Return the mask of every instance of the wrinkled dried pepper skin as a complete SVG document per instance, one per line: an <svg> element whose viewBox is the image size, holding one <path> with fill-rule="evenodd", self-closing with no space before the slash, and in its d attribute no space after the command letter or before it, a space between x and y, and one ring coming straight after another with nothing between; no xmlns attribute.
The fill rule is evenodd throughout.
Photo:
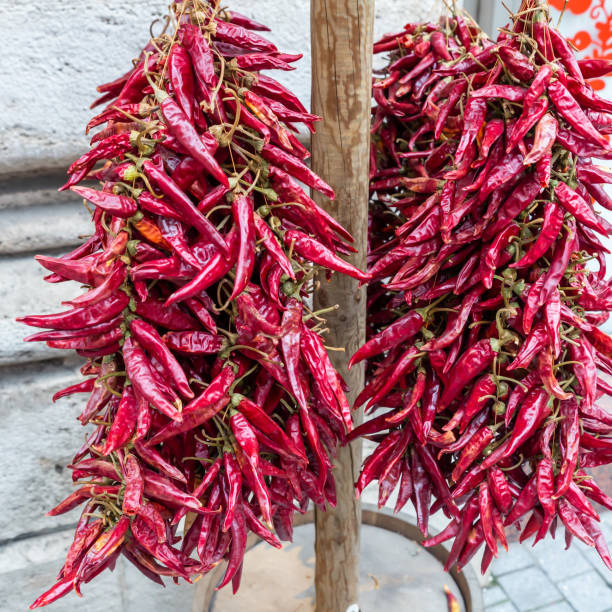
<svg viewBox="0 0 612 612"><path fill-rule="evenodd" d="M380 506L399 488L398 510L411 498L416 509L418 525L426 534L430 513L443 509L451 521L442 533L425 541L426 546L450 540L451 552L446 567L463 566L483 546L482 572L507 542L505 527L522 527L520 541L533 536L535 544L562 524L568 535L596 547L605 564L611 564L590 498L612 508L612 503L580 469L612 462L612 417L596 402L612 389L601 377L612 372L612 340L596 327L608 318L612 303L606 272L604 239L612 229L598 208L612 209L612 202L602 186L612 182L612 176L591 159L612 159L612 149L606 139L612 120L612 104L593 92L587 81L610 72L608 60L577 60L568 41L551 26L543 3L524 0L510 27L493 42L470 20L455 14L436 23L411 24L374 44L375 53L389 53L387 66L374 81L370 170L369 269L367 341L352 357L351 364L366 361L366 385L356 401L375 414L352 432L378 444L365 462L358 488L378 478ZM410 441L405 449L398 443L407 437Z"/></svg>
<svg viewBox="0 0 612 612"><path fill-rule="evenodd" d="M239 587L248 534L252 532L276 547L291 536L294 511L305 512L311 501L322 508L336 503L332 459L353 425L344 383L330 361L322 338L323 318L308 307L315 278L341 272L366 283L371 277L343 260L342 256L354 252L352 235L308 196L298 180L333 199L333 189L304 163L310 154L293 133L300 122L312 131L319 118L307 112L293 93L261 70L290 70L301 56L285 55L259 33L268 28L247 17L206 0L172 3L169 21L177 31L150 41L127 74L98 88L103 95L93 105L106 105L85 129L94 131L91 150L70 166L65 186L83 198L92 214L93 238L64 257L38 256L50 282L75 281L87 287L86 293L66 303L66 312L21 318L22 323L44 329L28 338L56 348L73 349L88 361L81 370L86 379L55 393L54 400L77 393L91 394L78 420L95 427L70 464L75 482L87 482L49 512L57 516L85 504L67 559L56 584L31 605L41 607L79 588L124 555L144 575L163 586L165 577L192 582L225 559L229 562L220 586ZM189 513L193 519L184 534L177 533L177 523ZM80 185L84 179L101 181L98 187ZM401 464L390 477L400 478Z"/></svg>

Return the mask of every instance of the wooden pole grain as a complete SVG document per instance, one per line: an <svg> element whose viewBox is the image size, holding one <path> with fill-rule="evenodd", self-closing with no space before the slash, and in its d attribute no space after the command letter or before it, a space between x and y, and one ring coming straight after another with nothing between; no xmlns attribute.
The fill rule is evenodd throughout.
<svg viewBox="0 0 612 612"><path fill-rule="evenodd" d="M336 199L332 202L316 193L313 197L352 233L358 253L348 259L356 266L365 269L366 260L369 157L369 129L370 123L374 0L311 0L312 82L312 112L323 118L312 138L312 169L335 188ZM359 535L361 523L360 503L355 499L354 484L361 462L361 444L357 442L339 451L334 470L338 503L335 509L315 513L315 566L316 612L352 612L358 609L359 567ZM351 406L362 387L364 378L363 367L357 366L348 371L346 366L350 356L365 340L366 289L346 276L335 274L330 282L322 277L314 296L315 308L324 308L338 303L339 309L326 317L330 331L325 339L328 346L345 348L344 352L331 351L332 361L349 386L348 398Z"/></svg>

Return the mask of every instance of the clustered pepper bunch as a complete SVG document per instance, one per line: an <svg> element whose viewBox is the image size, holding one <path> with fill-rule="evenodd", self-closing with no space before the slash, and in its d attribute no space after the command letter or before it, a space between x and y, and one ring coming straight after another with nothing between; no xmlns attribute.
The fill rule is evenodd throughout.
<svg viewBox="0 0 612 612"><path fill-rule="evenodd" d="M93 205L94 235L73 252L60 258L38 256L39 263L51 272L47 282L78 281L88 290L69 302L66 313L23 317L24 324L47 329L28 338L59 349L74 349L88 361L80 370L87 379L57 393L53 400L76 393L91 393L79 421L96 426L69 466L78 489L48 514L59 515L85 503L59 581L30 607L35 608L51 603L114 565L121 553L149 578L163 585L162 576L189 581L227 559L227 569L219 588L231 582L238 589L248 531L277 547L291 537L293 512L305 512L310 500L322 507L336 502L330 459L352 424L341 378L333 368L320 335L325 322L305 302L319 271L338 271L366 281L367 276L337 256L352 252L351 236L304 192L298 180L332 198L334 192L304 164L309 154L296 137L297 123L312 129L316 120L290 91L259 70L290 70L297 57L284 54L257 32L267 28L210 0L185 0L170 7L175 28L152 39L128 73L98 88L103 95L93 106L106 104L86 129L103 126L92 138L92 149L71 165L66 186ZM193 519L184 534L176 532L187 512ZM98 180L102 187L80 186L80 182Z"/></svg>
<svg viewBox="0 0 612 612"><path fill-rule="evenodd" d="M367 358L367 385L356 402L376 414L349 435L364 436L378 444L365 461L357 485L358 493L373 480L378 480L381 506L397 488L396 512L412 499L422 532L427 536L430 512L442 509L451 520L443 532L425 541L426 546L453 540L446 567L463 567L484 544L483 573L498 551L498 542L506 546L506 526L517 525L521 541L535 534L535 543L564 524L568 547L574 536L596 549L611 570L611 560L592 500L612 510L612 500L603 493L586 469L612 462L612 414L597 405L612 389L602 375L612 375L612 340L598 329L612 310L612 286L606 278L605 249L600 237L612 234L612 226L595 211L594 204L612 211L612 201L601 185L612 182L612 175L593 163L593 158L612 159L612 149L604 135L612 133L612 104L596 95L586 80L611 72L610 60L577 60L568 42L549 23L547 10L534 0L526 0L510 25L493 42L468 18L456 14L437 23L413 24L376 42L375 53L389 52L389 64L374 84L369 263L368 341L352 358L353 365Z"/></svg>

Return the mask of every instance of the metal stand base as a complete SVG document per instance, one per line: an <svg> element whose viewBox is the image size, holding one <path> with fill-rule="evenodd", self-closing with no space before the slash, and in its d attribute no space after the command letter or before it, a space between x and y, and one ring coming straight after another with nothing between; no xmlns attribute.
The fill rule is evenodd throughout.
<svg viewBox="0 0 612 612"><path fill-rule="evenodd" d="M407 612L444 612L448 609L443 588L447 584L459 601L463 612L480 612L484 611L481 588L475 574L469 566L461 572L444 573L442 566L448 553L442 546L427 550L418 544L420 534L415 526L405 520L386 511L378 511L364 504L361 539L360 602L361 612ZM242 584L238 595L232 596L230 588L216 593L214 589L224 570L223 566L198 583L193 612L312 612L314 608L314 528L310 512L295 530L293 543L287 545L280 551L263 544L256 544L246 556Z"/></svg>

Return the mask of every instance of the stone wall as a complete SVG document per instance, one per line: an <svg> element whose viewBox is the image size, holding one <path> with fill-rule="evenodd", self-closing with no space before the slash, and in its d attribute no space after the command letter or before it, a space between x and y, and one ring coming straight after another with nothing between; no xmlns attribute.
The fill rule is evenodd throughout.
<svg viewBox="0 0 612 612"><path fill-rule="evenodd" d="M91 229L86 211L72 194L57 194L68 162L88 148L83 128L92 112L87 108L95 96L95 86L122 74L148 37L149 21L162 16L169 0L83 0L76 2L49 0L34 4L15 0L0 0L2 35L0 143L0 418L2 424L0 512L0 612L22 610L54 577L66 548L74 514L52 519L43 514L71 490L70 476L64 467L83 438L84 432L76 420L83 399L65 399L53 405L50 400L52 393L77 380L78 358L21 341L29 331L13 321L17 315L60 311L60 301L79 292L75 284L48 285L42 281L43 272L32 259L35 253L60 254L77 245ZM163 592L135 576L134 572L120 564L116 572L85 588L85 600L69 597L54 606L55 611L112 609L136 612L152 609L154 601L159 612L189 609L190 590L170 587ZM286 82L309 103L309 3L305 0L291 2L235 0L231 6L272 26L271 38L285 51L305 53L296 71L286 75ZM405 21L435 18L442 4L440 0L378 0L376 4L376 35L402 26Z"/></svg>

